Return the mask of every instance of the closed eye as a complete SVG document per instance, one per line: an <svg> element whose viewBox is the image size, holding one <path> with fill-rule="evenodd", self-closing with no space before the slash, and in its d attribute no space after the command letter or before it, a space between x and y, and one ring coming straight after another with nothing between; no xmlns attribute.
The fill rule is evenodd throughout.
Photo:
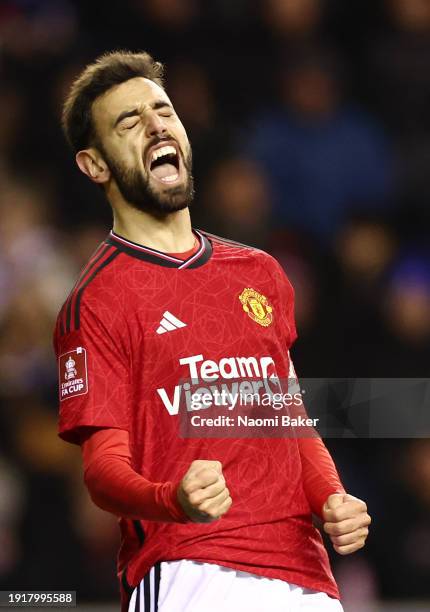
<svg viewBox="0 0 430 612"><path fill-rule="evenodd" d="M125 122L124 121L121 127L124 129L131 129L137 125L138 125L139 121L140 120L136 120L132 122L127 123Z"/></svg>

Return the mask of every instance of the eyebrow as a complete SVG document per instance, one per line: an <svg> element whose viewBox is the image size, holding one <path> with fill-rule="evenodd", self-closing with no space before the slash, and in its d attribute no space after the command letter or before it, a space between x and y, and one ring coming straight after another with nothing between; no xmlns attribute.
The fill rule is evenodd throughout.
<svg viewBox="0 0 430 612"><path fill-rule="evenodd" d="M126 118L139 115L141 111L137 108L135 108L130 110L121 112L115 121L114 128L123 120ZM165 107L169 108L173 110L172 105L165 100L155 100L151 105L152 110L158 110Z"/></svg>

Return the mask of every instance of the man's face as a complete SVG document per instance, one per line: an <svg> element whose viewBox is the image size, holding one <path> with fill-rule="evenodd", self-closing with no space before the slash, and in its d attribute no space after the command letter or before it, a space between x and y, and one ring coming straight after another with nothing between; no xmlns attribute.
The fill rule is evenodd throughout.
<svg viewBox="0 0 430 612"><path fill-rule="evenodd" d="M124 199L136 209L153 213L164 214L183 209L189 205L193 197L193 178L191 172L191 149L185 130L164 90L152 81L138 76L111 89L94 102L92 110L97 141L95 146L100 150Z"/></svg>

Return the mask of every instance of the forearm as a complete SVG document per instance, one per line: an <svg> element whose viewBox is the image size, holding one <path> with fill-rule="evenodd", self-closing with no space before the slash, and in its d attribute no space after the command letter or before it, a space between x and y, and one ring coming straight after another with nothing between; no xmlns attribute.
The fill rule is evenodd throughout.
<svg viewBox="0 0 430 612"><path fill-rule="evenodd" d="M132 468L122 461L114 457L107 456L92 463L85 472L84 479L91 497L95 504L102 509L124 518L170 522L184 520L183 514L176 499L176 493L177 485L171 482L161 483L152 483L135 472Z"/></svg>
<svg viewBox="0 0 430 612"><path fill-rule="evenodd" d="M186 517L178 501L176 492L178 483L169 482L161 483L154 483L149 481L135 471L131 466L127 431L109 430L97 430L86 440L82 444L84 463L84 480L92 499L97 506L118 516L132 519L149 520L168 522L184 522Z"/></svg>
<svg viewBox="0 0 430 612"><path fill-rule="evenodd" d="M302 465L302 478L304 490L312 511L321 518L322 516L322 508L328 497L334 493L345 493L344 489L332 458L329 452L320 437L313 437L311 438L299 438L298 442Z"/></svg>

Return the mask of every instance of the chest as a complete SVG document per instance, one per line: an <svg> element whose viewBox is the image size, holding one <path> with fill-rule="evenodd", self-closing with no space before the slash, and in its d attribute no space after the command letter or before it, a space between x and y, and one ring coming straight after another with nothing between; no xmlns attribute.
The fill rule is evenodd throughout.
<svg viewBox="0 0 430 612"><path fill-rule="evenodd" d="M146 371L150 376L159 379L172 373L189 378L203 366L215 371L221 360L254 357L270 357L279 362L287 351L288 333L286 315L287 305L283 303L273 278L268 273L246 265L233 267L207 267L196 270L169 270L163 274L141 277L138 272L130 279L128 320L131 333L132 360L135 368ZM213 363L204 366L208 360Z"/></svg>

